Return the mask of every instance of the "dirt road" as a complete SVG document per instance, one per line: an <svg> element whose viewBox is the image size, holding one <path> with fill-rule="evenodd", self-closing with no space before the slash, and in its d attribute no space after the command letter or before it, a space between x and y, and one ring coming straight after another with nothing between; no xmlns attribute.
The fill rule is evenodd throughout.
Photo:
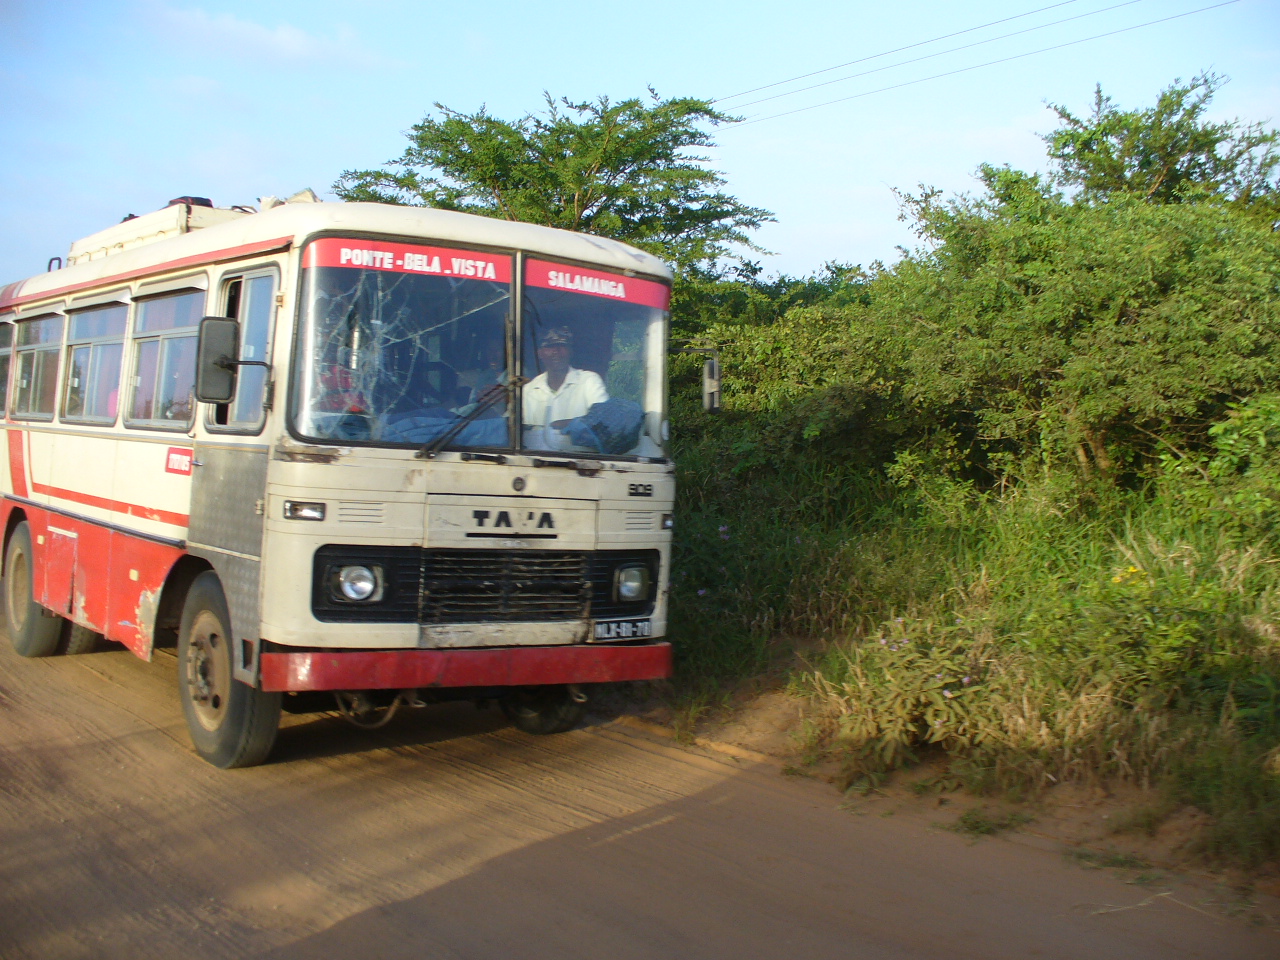
<svg viewBox="0 0 1280 960"><path fill-rule="evenodd" d="M377 733L362 733L331 717L288 718L271 765L228 773L208 767L189 749L176 697L173 659L144 664L122 650L41 661L20 660L0 635L0 958L76 958L474 958L478 960L696 958L1217 958L1280 956L1280 937L1070 865L1054 852L997 839L972 845L958 836L891 819L857 817L839 809L829 786L783 779L774 770L696 756L605 725L539 740L508 728L498 712L457 705L411 712Z"/></svg>

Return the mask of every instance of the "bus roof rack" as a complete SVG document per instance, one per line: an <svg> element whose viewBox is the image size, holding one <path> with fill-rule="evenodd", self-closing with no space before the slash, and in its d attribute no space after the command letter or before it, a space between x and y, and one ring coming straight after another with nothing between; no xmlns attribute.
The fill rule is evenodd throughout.
<svg viewBox="0 0 1280 960"><path fill-rule="evenodd" d="M244 216L250 211L215 208L209 198L185 196L173 199L162 209L138 216L130 216L119 223L72 243L67 260L69 266L100 259L146 244L172 238L191 231L224 223Z"/></svg>
<svg viewBox="0 0 1280 960"><path fill-rule="evenodd" d="M170 200L167 205L169 207L177 205L195 206L213 208L213 204L210 198L190 196L183 196Z"/></svg>

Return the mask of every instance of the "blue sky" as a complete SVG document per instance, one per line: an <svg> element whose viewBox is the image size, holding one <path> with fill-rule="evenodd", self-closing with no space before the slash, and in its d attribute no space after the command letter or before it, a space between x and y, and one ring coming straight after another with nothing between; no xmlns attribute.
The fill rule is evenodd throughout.
<svg viewBox="0 0 1280 960"><path fill-rule="evenodd" d="M777 2L523 3L205 2L150 0L86 3L0 1L0 137L0 283L39 272L74 239L185 194L205 195L222 207L311 187L324 196L343 169L376 166L402 152L405 131L438 101L466 112L485 104L495 115L512 118L541 106L542 91L579 98L637 96L651 84L664 96L720 97L1006 18L1018 18L815 77L796 87L883 67L888 69L740 110L759 117L899 84L1204 8L1215 0L1104 0L976 2ZM913 237L898 217L892 188L931 184L953 192L973 189L973 170L983 161L1043 169L1042 135L1055 125L1046 101L1086 110L1097 82L1123 106L1147 105L1174 79L1210 69L1232 77L1215 102L1215 116L1280 124L1280 5L1271 0L1242 0L1175 20L778 118L719 130L712 159L733 194L778 216L756 239L775 254L761 259L768 272L807 273L828 261L891 261ZM755 96L725 102L730 112Z"/></svg>

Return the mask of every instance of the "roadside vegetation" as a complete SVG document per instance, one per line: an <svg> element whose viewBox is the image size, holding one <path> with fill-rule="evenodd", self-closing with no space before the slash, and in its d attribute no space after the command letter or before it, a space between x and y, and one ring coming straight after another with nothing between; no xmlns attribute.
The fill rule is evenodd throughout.
<svg viewBox="0 0 1280 960"><path fill-rule="evenodd" d="M1055 782L1124 779L1159 789L1212 815L1203 846L1208 855L1253 865L1280 856L1280 293L1276 134L1255 125L1206 122L1204 112L1221 80L1208 75L1163 91L1155 108L1123 112L1100 93L1086 118L1055 107L1062 125L1046 138L1053 172L1045 177L985 166L975 195L948 199L926 189L900 198L921 245L891 268L830 264L820 277L763 280L741 265L734 276L685 277L676 306L679 335L723 351L725 412L709 417L699 409L699 357L677 357L674 404L680 489L673 607L680 659L675 695L685 723L768 675L810 700L810 756L840 759L852 784L928 758L947 766L947 777L976 791L1032 795Z"/></svg>
<svg viewBox="0 0 1280 960"><path fill-rule="evenodd" d="M1047 136L1048 175L984 165L975 194L949 198L925 187L899 197L920 244L891 267L833 262L812 278L762 277L748 235L772 215L734 199L697 151L713 145L706 128L733 121L702 99L548 100L545 112L510 121L438 107L410 132L406 153L377 171L347 171L333 187L345 199L420 204L596 232L645 247L676 267L672 328L677 344L719 348L724 362L724 412L712 417L700 411L700 356L673 354L672 420L679 480L672 613L679 660L672 694L684 725L760 683L785 683L810 702L808 755L842 762L849 783L867 783L926 757L947 767L942 778L978 791L1030 796L1056 782L1125 779L1166 792L1165 810L1191 803L1212 817L1205 853L1246 865L1280 857L1280 202L1278 135L1258 124L1209 121L1207 111L1222 78L1206 74L1163 90L1153 107L1125 111L1099 91L1086 114L1055 105L1059 126Z"/></svg>

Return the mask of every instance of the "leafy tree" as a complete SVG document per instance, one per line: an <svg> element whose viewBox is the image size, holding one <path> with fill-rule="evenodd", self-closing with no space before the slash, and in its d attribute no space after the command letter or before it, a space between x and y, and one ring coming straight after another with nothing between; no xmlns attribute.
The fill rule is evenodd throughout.
<svg viewBox="0 0 1280 960"><path fill-rule="evenodd" d="M635 97L614 103L606 97L582 103L546 96L546 111L507 121L490 115L484 107L469 115L436 103L439 116L427 116L407 133L410 143L403 155L380 170L345 171L333 187L341 199L427 206L588 232L628 242L667 259L683 272L695 268L716 273L718 261L735 261L734 245L756 250L747 233L773 218L768 211L746 205L721 190L725 180L706 166L707 158L697 152L714 144L705 128L731 120L704 100L689 98L662 99L651 89L649 103Z"/></svg>
<svg viewBox="0 0 1280 960"><path fill-rule="evenodd" d="M673 292L672 311L676 336L694 339L704 338L708 327L717 323L758 325L778 322L792 308L822 303L834 306L853 302L860 297L867 275L860 265L828 261L817 274L806 277L795 277L785 274L764 277L758 263L742 262L728 270L712 271L696 269L688 271L679 278Z"/></svg>
<svg viewBox="0 0 1280 960"><path fill-rule="evenodd" d="M984 167L982 194L947 200L931 189L902 199L926 246L860 282L855 295L795 308L773 324L719 323L707 332L723 345L727 410L742 412L737 426L762 463L796 447L841 460L868 452L912 464L913 477L942 473L997 482L1035 470L1068 466L1081 474L1119 481L1150 474L1163 456L1194 456L1210 447L1209 427L1244 397L1280 386L1280 234L1230 206L1208 203L1155 204L1127 192L1104 203L1070 202L1040 177L1005 168Z"/></svg>
<svg viewBox="0 0 1280 960"><path fill-rule="evenodd" d="M923 199L914 211L935 248L910 257L886 277L877 303L909 346L907 394L927 406L977 417L972 441L987 450L1033 451L1040 457L1058 450L1075 457L1084 471L1114 476L1205 441L1208 424L1222 417L1227 403L1275 385L1280 349L1280 236L1251 218L1214 204L1152 204L1133 194L1116 195L1107 204L1067 203L1037 178L1006 169L985 168L988 193L976 200Z"/></svg>
<svg viewBox="0 0 1280 960"><path fill-rule="evenodd" d="M1080 188L1085 199L1100 200L1118 194L1133 194L1155 202L1175 202L1197 196L1213 196L1245 206L1261 204L1275 211L1278 187L1276 175L1280 160L1276 147L1280 134L1257 123L1244 125L1239 120L1215 123L1205 119L1206 110L1226 79L1207 72L1184 84L1177 80L1160 94L1154 107L1123 111L1097 86L1091 114L1079 118L1062 105L1051 105L1064 125L1045 136L1050 156L1058 165L1057 179L1063 186Z"/></svg>

